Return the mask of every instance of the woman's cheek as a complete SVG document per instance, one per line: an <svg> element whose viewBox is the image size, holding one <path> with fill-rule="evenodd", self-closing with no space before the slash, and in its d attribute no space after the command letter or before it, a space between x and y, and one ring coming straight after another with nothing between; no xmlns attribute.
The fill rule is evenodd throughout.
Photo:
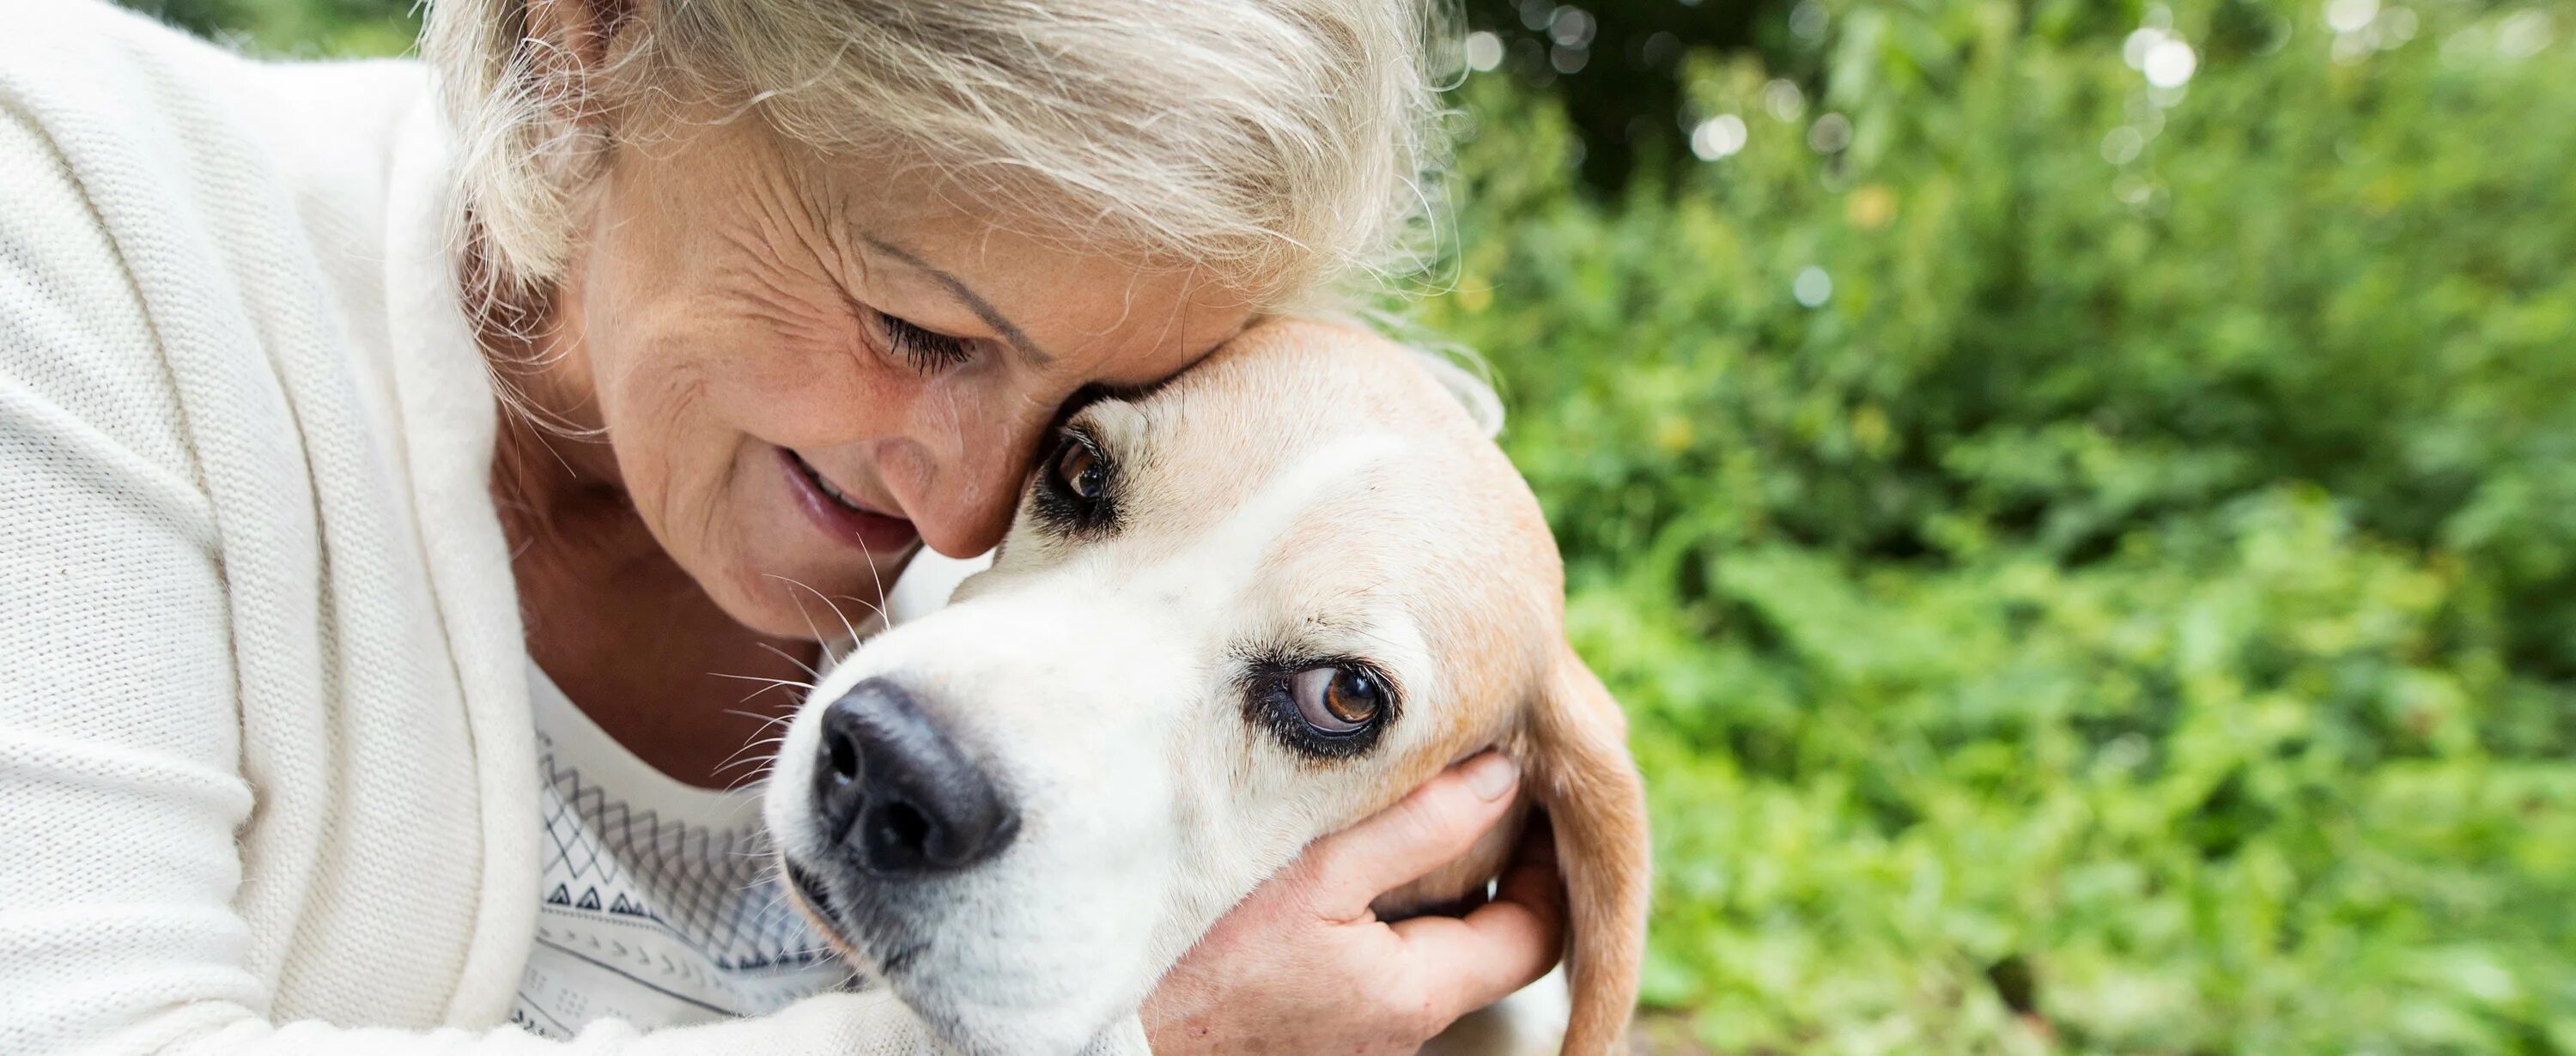
<svg viewBox="0 0 2576 1056"><path fill-rule="evenodd" d="M952 375L935 384L925 385L912 416L934 433L953 436L958 435L962 428L978 421L983 417L979 390Z"/></svg>
<svg viewBox="0 0 2576 1056"><path fill-rule="evenodd" d="M707 336L684 329L656 329L646 317L593 334L589 352L600 425L606 430L623 490L658 535L677 544L679 533L693 532L708 521L718 497L713 493L732 472L726 464L736 444L728 443L708 415L714 387L722 384L722 371L700 355Z"/></svg>
<svg viewBox="0 0 2576 1056"><path fill-rule="evenodd" d="M937 380L926 380L909 367L886 364L871 349L853 353L818 349L797 357L781 357L774 370L763 372L746 386L748 430L778 445L811 452L915 434L921 412L936 401Z"/></svg>

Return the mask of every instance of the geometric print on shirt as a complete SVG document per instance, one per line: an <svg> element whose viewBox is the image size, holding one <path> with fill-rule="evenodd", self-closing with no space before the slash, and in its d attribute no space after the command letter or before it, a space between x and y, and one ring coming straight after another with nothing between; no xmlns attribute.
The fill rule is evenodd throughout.
<svg viewBox="0 0 2576 1056"><path fill-rule="evenodd" d="M812 965L833 956L806 920L785 903L764 831L757 825L729 832L660 817L654 810L637 811L583 781L577 768L558 768L551 752L539 761L547 787L554 793L546 804L546 904L658 921L720 968L735 971Z"/></svg>

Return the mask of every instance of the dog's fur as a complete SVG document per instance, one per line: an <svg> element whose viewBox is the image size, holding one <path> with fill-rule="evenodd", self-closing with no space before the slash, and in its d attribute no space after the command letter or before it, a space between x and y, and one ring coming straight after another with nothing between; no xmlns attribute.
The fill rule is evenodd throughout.
<svg viewBox="0 0 2576 1056"><path fill-rule="evenodd" d="M1140 1004L1156 980L1218 917L1312 841L1383 809L1452 762L1497 745L1524 765L1524 801L1548 812L1570 900L1570 1015L1563 1052L1599 1056L1616 1045L1634 999L1649 881L1642 793L1617 706L1565 641L1560 561L1533 496L1497 448L1415 357L1359 331L1311 322L1261 324L1173 382L1133 398L1096 400L1068 419L1108 455L1113 518L1080 531L1050 521L1033 489L991 568L965 581L948 608L885 632L828 675L785 737L766 813L783 855L825 895L812 910L857 961L882 973L910 1007L961 1050L981 1054L1072 1054ZM896 881L865 875L821 837L811 793L819 712L848 688L870 677L896 681L1007 790L1023 821L1014 842L995 859L937 879ZM1396 704L1368 748L1335 756L1307 752L1246 688L1271 658L1364 659L1396 687ZM1387 915L1481 893L1517 840L1519 812L1462 860L1380 901Z"/></svg>

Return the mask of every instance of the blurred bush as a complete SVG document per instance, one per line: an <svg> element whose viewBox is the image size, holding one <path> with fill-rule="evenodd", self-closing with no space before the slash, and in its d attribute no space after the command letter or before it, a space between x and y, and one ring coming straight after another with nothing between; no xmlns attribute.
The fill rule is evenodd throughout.
<svg viewBox="0 0 2576 1056"><path fill-rule="evenodd" d="M2576 86L2565 10L2457 3L1808 2L1793 10L1819 76L1783 75L1762 52L1696 57L1684 78L1697 162L1602 201L1576 182L1580 135L1556 101L1488 75L1467 85L1459 267L1429 321L1493 358L1515 414L1505 442L1547 504L1569 561L1578 643L1628 704L1655 801L1660 874L1648 1000L1690 1014L1649 1023L1657 1052L2576 1053L2576 265Z"/></svg>
<svg viewBox="0 0 2576 1056"><path fill-rule="evenodd" d="M426 0L116 0L125 6L147 13L167 22L263 55L313 58L390 55L409 50L417 31L417 3Z"/></svg>
<svg viewBox="0 0 2576 1056"><path fill-rule="evenodd" d="M1576 160L1590 186L1615 188L1645 169L1664 176L1690 157L1683 137L1689 130L1682 102L1685 58L1696 51L1759 48L1772 68L1789 77L1813 75L1814 40L1795 34L1786 15L1795 8L1782 0L1575 0L1467 0L1462 13L1471 31L1465 57L1472 68L1503 70L1524 86L1542 90L1561 107L1580 139Z"/></svg>
<svg viewBox="0 0 2576 1056"><path fill-rule="evenodd" d="M1474 0L1478 73L1461 89L1459 251L1447 285L1419 314L1494 361L1514 414L1504 441L1547 505L1569 563L1577 641L1630 707L1654 802L1660 872L1642 1047L1668 1053L2576 1053L2576 61L2576 10L2472 0L1800 0L1794 3ZM174 18L291 54L393 51L407 32L403 0L160 0Z"/></svg>

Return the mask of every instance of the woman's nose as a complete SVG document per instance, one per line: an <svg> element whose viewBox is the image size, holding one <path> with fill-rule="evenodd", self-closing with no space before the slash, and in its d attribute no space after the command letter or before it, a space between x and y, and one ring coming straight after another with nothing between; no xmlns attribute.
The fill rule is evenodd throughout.
<svg viewBox="0 0 2576 1056"><path fill-rule="evenodd" d="M926 545L946 557L967 558L992 550L1007 532L1042 423L1016 428L940 458L922 444L906 443L902 457L914 465L890 468L885 478Z"/></svg>
<svg viewBox="0 0 2576 1056"><path fill-rule="evenodd" d="M988 488L977 493L954 496L950 501L925 504L929 507L915 517L915 525L926 545L944 556L962 559L985 553L999 544L1009 527L1016 495L1012 490Z"/></svg>

